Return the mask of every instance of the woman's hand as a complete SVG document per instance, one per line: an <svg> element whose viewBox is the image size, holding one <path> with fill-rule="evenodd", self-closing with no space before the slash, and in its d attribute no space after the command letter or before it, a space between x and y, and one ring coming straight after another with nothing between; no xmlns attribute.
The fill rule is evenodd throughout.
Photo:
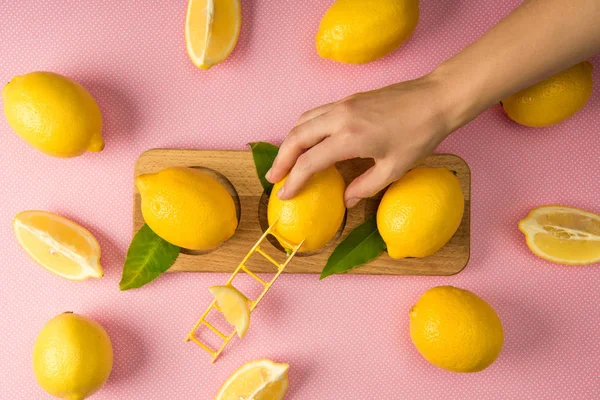
<svg viewBox="0 0 600 400"><path fill-rule="evenodd" d="M430 75L416 80L404 82L373 91L357 94L337 102L318 107L303 114L296 125L282 144L278 155L266 177L272 184L290 174L277 196L282 199L293 198L312 175L340 161L355 158L371 158L375 160L375 165L352 182L346 189L345 200L347 207L353 207L363 198L372 196L400 177L415 163L432 152L439 143L458 126L449 112L452 102L444 97L450 94L434 76Z"/></svg>

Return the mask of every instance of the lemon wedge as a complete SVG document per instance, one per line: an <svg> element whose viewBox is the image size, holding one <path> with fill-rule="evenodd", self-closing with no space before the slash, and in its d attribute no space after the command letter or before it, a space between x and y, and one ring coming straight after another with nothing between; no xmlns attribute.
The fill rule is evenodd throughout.
<svg viewBox="0 0 600 400"><path fill-rule="evenodd" d="M266 359L262 359L249 362L245 364L232 374L227 380L216 397L216 400L242 399L247 400L279 400L283 399L288 387L288 380L287 373L289 368L289 364L279 364Z"/></svg>
<svg viewBox="0 0 600 400"><path fill-rule="evenodd" d="M206 69L225 60L236 46L241 28L241 6L239 0L189 0L185 28L186 47L189 57L196 66L202 69Z"/></svg>
<svg viewBox="0 0 600 400"><path fill-rule="evenodd" d="M67 279L77 281L89 278L101 278L104 273L99 261L100 257L100 247L94 236L85 228L61 216L43 211L25 211L18 214L13 221L13 228L18 242L33 260L51 272Z"/></svg>
<svg viewBox="0 0 600 400"><path fill-rule="evenodd" d="M538 256L546 260L554 263L572 265L585 265L600 262L600 215L580 209L555 205L548 205L533 209L528 216L519 222L519 228L525 235L529 249Z"/></svg>
<svg viewBox="0 0 600 400"><path fill-rule="evenodd" d="M209 289L213 295L220 310L223 314L228 323L235 327L237 334L241 338L245 335L249 327L250 321L250 312L249 301L243 294L233 287L229 285L224 286L214 286Z"/></svg>

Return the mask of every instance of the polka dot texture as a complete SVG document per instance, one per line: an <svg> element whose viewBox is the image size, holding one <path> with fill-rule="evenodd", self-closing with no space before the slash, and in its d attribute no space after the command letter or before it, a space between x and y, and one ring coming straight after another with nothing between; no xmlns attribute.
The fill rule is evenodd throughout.
<svg viewBox="0 0 600 400"><path fill-rule="evenodd" d="M462 273L451 277L393 277L339 276L319 282L316 276L283 276L253 315L252 328L242 341L235 339L218 363L211 366L205 353L183 339L211 298L207 287L225 280L218 274L168 274L144 288L122 293L117 289L124 257L131 235L132 173L135 160L142 151L159 146L243 150L247 142L261 140L281 141L304 110L353 93L420 76L476 39L520 2L516 0L421 1L422 17L412 38L399 50L379 62L352 67L319 59L313 45L320 18L331 2L243 0L243 26L238 47L226 62L208 71L197 70L186 56L183 34L186 2L81 1L51 0L42 2L2 1L0 82L8 82L12 76L36 70L52 70L72 77L88 88L97 99L104 114L106 150L69 160L51 159L31 149L11 131L2 117L0 236L3 246L3 265L0 269L0 377L0 398L21 399L49 398L36 385L31 366L31 349L37 333L47 320L64 310L82 313L101 321L111 336L115 351L115 366L108 384L93 399L207 399L213 397L223 380L245 361L263 357L291 363L289 399L318 400L350 399L513 398L600 398L600 346L598 341L599 267L570 268L548 264L530 254L516 224L532 207L546 203L561 203L600 212L600 123L597 116L600 103L597 91L583 111L558 126L538 130L521 127L508 120L496 106L444 142L438 151L460 154L472 167L472 251L470 264ZM475 292L493 305L503 321L506 337L504 349L496 363L482 373L463 375L438 370L422 359L409 341L408 309L427 288L449 283ZM106 276L100 281L71 282L58 279L33 263L17 245L9 224L15 213L27 209L43 209L60 213L89 227L101 243Z"/></svg>

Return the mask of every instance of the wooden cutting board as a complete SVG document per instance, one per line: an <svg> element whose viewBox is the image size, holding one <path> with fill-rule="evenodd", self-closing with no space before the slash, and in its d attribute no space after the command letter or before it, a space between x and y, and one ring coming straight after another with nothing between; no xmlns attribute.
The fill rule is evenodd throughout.
<svg viewBox="0 0 600 400"><path fill-rule="evenodd" d="M201 254L184 250L169 271L206 272L232 272L268 226L266 220L267 198L257 177L251 151L223 151L168 149L154 149L141 154L135 165L134 175L157 172L170 166L185 166L202 168L209 172L223 183L233 195L238 207L239 225L234 236L215 250ZM417 166L446 167L456 172L465 196L465 211L463 219L455 235L443 249L428 257L393 260L385 253L372 262L352 270L350 274L396 275L452 275L461 271L469 262L470 242L470 169L464 160L457 156L448 154L436 154L427 158ZM335 246L354 228L375 212L383 193L371 199L364 200L352 209L348 210L344 226L327 246L314 254L297 255L287 267L284 273L309 273L320 274ZM372 166L373 161L356 159L339 163L337 166L347 183ZM144 223L140 207L140 195L134 185L133 229L135 233ZM252 271L268 273L274 272L273 268L261 260L251 258L247 265ZM283 249L272 239L263 249L281 261L285 256Z"/></svg>

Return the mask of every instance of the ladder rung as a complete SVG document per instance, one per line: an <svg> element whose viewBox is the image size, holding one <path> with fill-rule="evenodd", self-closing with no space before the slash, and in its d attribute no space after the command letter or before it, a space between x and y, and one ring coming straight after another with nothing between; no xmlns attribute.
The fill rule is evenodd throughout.
<svg viewBox="0 0 600 400"><path fill-rule="evenodd" d="M202 323L219 336L224 340L228 337L220 331L215 327L207 321L203 319L202 322Z"/></svg>
<svg viewBox="0 0 600 400"><path fill-rule="evenodd" d="M281 267L281 264L280 264L269 255L265 252L259 247L257 247L256 251L259 253L273 264L278 268L278 271Z"/></svg>
<svg viewBox="0 0 600 400"><path fill-rule="evenodd" d="M242 270L252 277L264 286L267 285L267 282L262 279L254 273L248 269L245 265L242 265Z"/></svg>
<svg viewBox="0 0 600 400"><path fill-rule="evenodd" d="M215 351L213 350L193 336L193 333L191 333L189 337L189 339L196 343L198 345L205 350L210 353L214 358Z"/></svg>
<svg viewBox="0 0 600 400"><path fill-rule="evenodd" d="M274 230L269 233L276 238L280 243L281 244L288 249L293 249L297 246L295 245L294 245L285 239L280 236L281 235L276 234Z"/></svg>

